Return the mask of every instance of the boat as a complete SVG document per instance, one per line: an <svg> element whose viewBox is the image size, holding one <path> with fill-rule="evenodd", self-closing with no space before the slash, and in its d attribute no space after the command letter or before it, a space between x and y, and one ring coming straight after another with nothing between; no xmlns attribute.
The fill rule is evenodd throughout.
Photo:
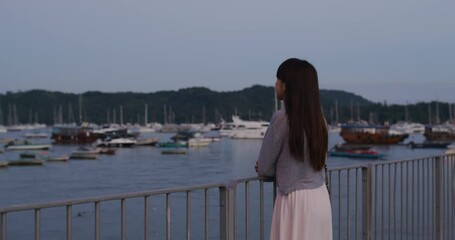
<svg viewBox="0 0 455 240"><path fill-rule="evenodd" d="M53 127L51 132L51 138L55 144L89 144L94 143L98 139L102 139L106 136L101 132L94 132L95 127L89 124L84 124L82 125L58 125Z"/></svg>
<svg viewBox="0 0 455 240"><path fill-rule="evenodd" d="M4 168L8 166L8 162L0 162L0 168Z"/></svg>
<svg viewBox="0 0 455 240"><path fill-rule="evenodd" d="M55 156L53 157L51 156L44 158L45 161L50 162L61 162L68 161L69 157L70 156L64 155L60 155L62 156Z"/></svg>
<svg viewBox="0 0 455 240"><path fill-rule="evenodd" d="M98 148L98 150L99 154L112 155L114 155L116 151L116 149L114 148Z"/></svg>
<svg viewBox="0 0 455 240"><path fill-rule="evenodd" d="M5 145L5 149L10 150L47 150L51 148L51 145L49 144L34 144L27 141L20 142L16 141L12 141Z"/></svg>
<svg viewBox="0 0 455 240"><path fill-rule="evenodd" d="M427 141L448 141L452 142L455 141L455 125L447 123L443 124L437 125L426 125L424 135Z"/></svg>
<svg viewBox="0 0 455 240"><path fill-rule="evenodd" d="M177 155L186 154L187 152L187 150L183 148L167 148L162 150L161 149L161 154L168 155L172 155L176 154Z"/></svg>
<svg viewBox="0 0 455 240"><path fill-rule="evenodd" d="M411 141L406 145L409 146L411 148L429 148L444 149L451 144L451 142L443 141L425 141L421 143L415 143Z"/></svg>
<svg viewBox="0 0 455 240"><path fill-rule="evenodd" d="M136 143L136 146L154 146L158 143L160 139L158 138L148 138L144 139L138 139Z"/></svg>
<svg viewBox="0 0 455 240"><path fill-rule="evenodd" d="M409 136L409 134L405 134L394 131L390 131L389 126L373 125L344 124L341 128L340 135L346 143L357 144L396 144L401 142Z"/></svg>
<svg viewBox="0 0 455 240"><path fill-rule="evenodd" d="M136 140L129 138L113 138L115 139L103 140L97 140L96 145L98 147L130 147L134 146L137 142Z"/></svg>
<svg viewBox="0 0 455 240"><path fill-rule="evenodd" d="M209 145L209 143L213 140L209 139L205 140L204 138L192 138L188 140L188 146L191 147L204 147Z"/></svg>
<svg viewBox="0 0 455 240"><path fill-rule="evenodd" d="M410 122L404 121L398 121L398 122L392 125L391 125L390 129L393 130L403 133L408 134L419 133L423 133L425 129L425 127L423 124Z"/></svg>
<svg viewBox="0 0 455 240"><path fill-rule="evenodd" d="M186 148L188 147L188 143L184 141L179 141L177 142L159 142L157 145L158 147L163 148Z"/></svg>
<svg viewBox="0 0 455 240"><path fill-rule="evenodd" d="M35 160L20 160L8 161L8 166L34 166L43 165L44 161L43 160L39 160L33 159Z"/></svg>
<svg viewBox="0 0 455 240"><path fill-rule="evenodd" d="M371 149L371 146L364 146L344 144L343 145L337 144L329 151L329 155L331 156L342 157L354 158L371 159L380 159L384 157L385 155Z"/></svg>
<svg viewBox="0 0 455 240"><path fill-rule="evenodd" d="M266 131L269 125L269 122L261 121L246 121L241 119L237 116L233 114L232 119L233 121L230 127L232 129L230 133L229 134L231 138L236 139L263 139ZM221 131L220 130L220 135L223 134L227 134L225 133L221 133Z"/></svg>
<svg viewBox="0 0 455 240"><path fill-rule="evenodd" d="M72 159L97 159L97 157L99 153L99 149L94 149L84 148L82 147L75 151L70 154L69 158Z"/></svg>

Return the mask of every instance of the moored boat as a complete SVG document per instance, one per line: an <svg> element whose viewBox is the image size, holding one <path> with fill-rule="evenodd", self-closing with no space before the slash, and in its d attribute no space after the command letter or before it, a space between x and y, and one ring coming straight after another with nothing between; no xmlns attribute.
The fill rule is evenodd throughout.
<svg viewBox="0 0 455 240"><path fill-rule="evenodd" d="M346 143L363 144L397 144L405 139L410 135L397 132L389 131L389 126L369 125L361 125L347 124L342 126L340 133L340 135Z"/></svg>
<svg viewBox="0 0 455 240"><path fill-rule="evenodd" d="M455 141L455 125L450 124L446 123L447 124L435 125L426 125L424 135L427 141L451 141L449 142Z"/></svg>
<svg viewBox="0 0 455 240"><path fill-rule="evenodd" d="M54 143L59 144L87 144L95 142L98 138L104 138L104 133L94 132L94 127L87 124L83 125L58 125L53 127L51 137Z"/></svg>
<svg viewBox="0 0 455 240"><path fill-rule="evenodd" d="M329 155L331 156L344 157L353 158L374 159L379 159L384 157L385 155L371 149L371 146L361 145L341 144L337 144L329 151Z"/></svg>
<svg viewBox="0 0 455 240"><path fill-rule="evenodd" d="M68 161L69 157L70 156L64 155L60 155L62 156L50 156L45 158L45 161L50 162L63 162Z"/></svg>
<svg viewBox="0 0 455 240"><path fill-rule="evenodd" d="M18 160L8 161L8 166L34 166L43 165L44 161L43 160L39 160L33 159L35 160Z"/></svg>
<svg viewBox="0 0 455 240"><path fill-rule="evenodd" d="M145 139L138 139L136 143L136 146L154 146L158 143L160 139L158 138L149 138Z"/></svg>
<svg viewBox="0 0 455 240"><path fill-rule="evenodd" d="M188 147L188 143L183 141L179 141L177 142L159 142L157 145L158 147L163 148L184 148Z"/></svg>
<svg viewBox="0 0 455 240"><path fill-rule="evenodd" d="M136 140L129 138L113 138L115 139L105 140L98 140L96 144L97 147L130 147L134 146L137 142Z"/></svg>
<svg viewBox="0 0 455 240"><path fill-rule="evenodd" d="M169 155L178 154L176 155L186 154L187 152L187 150L183 148L168 148L161 150L161 154Z"/></svg>
<svg viewBox="0 0 455 240"><path fill-rule="evenodd" d="M5 149L10 150L46 150L51 148L51 145L49 144L37 144L31 143L27 141L22 142L12 141L5 145Z"/></svg>

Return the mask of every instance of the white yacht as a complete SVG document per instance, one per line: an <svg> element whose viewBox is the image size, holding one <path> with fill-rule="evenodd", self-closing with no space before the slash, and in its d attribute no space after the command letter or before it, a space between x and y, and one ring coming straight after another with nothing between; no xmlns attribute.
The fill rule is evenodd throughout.
<svg viewBox="0 0 455 240"><path fill-rule="evenodd" d="M425 131L425 127L423 124L410 122L402 121L398 121L397 123L392 125L390 128L392 130L399 132L408 134L417 133L422 133Z"/></svg>
<svg viewBox="0 0 455 240"><path fill-rule="evenodd" d="M232 129L230 135L231 138L236 139L260 139L264 138L265 133L269 125L269 122L261 121L249 121L241 120L238 116L234 115L232 117L233 122L230 124ZM220 136L222 134L221 130L220 132Z"/></svg>

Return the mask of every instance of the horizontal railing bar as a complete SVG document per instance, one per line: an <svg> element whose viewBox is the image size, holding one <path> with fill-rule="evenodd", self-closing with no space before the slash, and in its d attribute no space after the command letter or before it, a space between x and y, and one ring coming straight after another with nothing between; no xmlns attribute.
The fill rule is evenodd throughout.
<svg viewBox="0 0 455 240"><path fill-rule="evenodd" d="M94 197L75 199L50 202L44 203L15 205L4 207L0 207L0 213L5 213L38 209L61 207L65 207L74 205L87 204L97 202L111 201L124 199L135 198L172 193L178 193L208 189L215 188L222 188L235 189L239 183L260 180L266 182L273 181L273 178L261 177L252 177L233 180L227 184L221 183L210 184L194 186L172 188L155 190L149 191L128 193L111 195L98 197ZM414 161L435 159L438 157L447 156L451 156L455 157L455 154L449 154L441 155L430 156L417 159L393 160L385 160L370 162L367 164L361 164L330 168L329 172L364 168L370 166L383 166L388 164L405 163ZM448 160L453 160L453 158Z"/></svg>
<svg viewBox="0 0 455 240"><path fill-rule="evenodd" d="M225 187L225 184L212 184L195 186L172 188L141 192L137 192L120 194L97 197L86 198L66 200L44 203L32 204L14 205L7 207L0 208L0 213L9 212L25 211L30 210L36 209L51 208L72 205L76 205L92 203L97 202L118 200L125 199L134 198L138 198L148 196L158 195L170 193L175 193L208 189L213 188Z"/></svg>

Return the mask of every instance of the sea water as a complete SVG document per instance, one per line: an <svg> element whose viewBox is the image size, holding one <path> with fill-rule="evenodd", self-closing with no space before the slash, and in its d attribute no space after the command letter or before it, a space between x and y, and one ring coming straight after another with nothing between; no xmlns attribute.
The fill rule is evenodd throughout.
<svg viewBox="0 0 455 240"><path fill-rule="evenodd" d="M187 155L162 155L158 148L150 147L119 148L115 155L100 155L97 160L70 160L66 162L46 163L42 166L0 168L0 207L22 204L40 203L61 200L135 192L186 186L228 182L229 180L255 176L254 165L257 160L262 140L235 140L224 137L221 141L212 143L207 147L189 148ZM51 209L42 213L42 239L65 239L65 224L66 214L64 210ZM101 239L120 239L120 215L118 202L105 203L101 209ZM89 211L93 206L73 206L73 239L93 239L94 218L93 211ZM34 230L34 212L11 214L8 218L8 239L26 239L33 238ZM376 150L386 154L385 160L395 160L425 157L444 153L442 149L411 149L403 145L393 145L391 146L375 146ZM140 209L130 207L127 211L127 239L142 239L143 233L142 227L143 215ZM374 161L334 157L329 157L328 162L329 167L346 166ZM191 226L193 239L201 239L203 235L203 221L201 212L192 214L196 220ZM48 154L56 156L64 154L68 155L77 149L77 145L53 145ZM151 238L165 239L165 221L157 220L151 229ZM0 161L18 160L20 151L6 151L0 154ZM160 216L165 215L165 203L151 204L151 215ZM0 138L21 138L27 131L0 133ZM169 141L172 134L156 133L147 133L142 137L157 137L164 141ZM185 213L185 206L173 206L173 220ZM329 148L343 141L337 134L331 133L329 139ZM258 223L251 223L250 239L257 239ZM214 223L210 232L210 239L216 239L219 225ZM406 141L420 142L424 140L422 135L415 134L410 136ZM132 199L127 206L143 206L140 199ZM173 239L183 239L185 231L173 233ZM270 211L265 217L265 229L270 226ZM237 224L239 234L243 234L244 228L241 221ZM209 217L217 221L218 213L212 212ZM177 220L172 227L185 229ZM273 202L268 200L265 207L271 209ZM245 209L241 206L237 206L239 215ZM51 139L42 139L37 142L49 143ZM196 197L192 202L202 201L201 197ZM251 208L257 207L258 203L253 201ZM265 194L271 194L270 188ZM218 195L216 191L210 195ZM264 232L267 238L268 230Z"/></svg>

